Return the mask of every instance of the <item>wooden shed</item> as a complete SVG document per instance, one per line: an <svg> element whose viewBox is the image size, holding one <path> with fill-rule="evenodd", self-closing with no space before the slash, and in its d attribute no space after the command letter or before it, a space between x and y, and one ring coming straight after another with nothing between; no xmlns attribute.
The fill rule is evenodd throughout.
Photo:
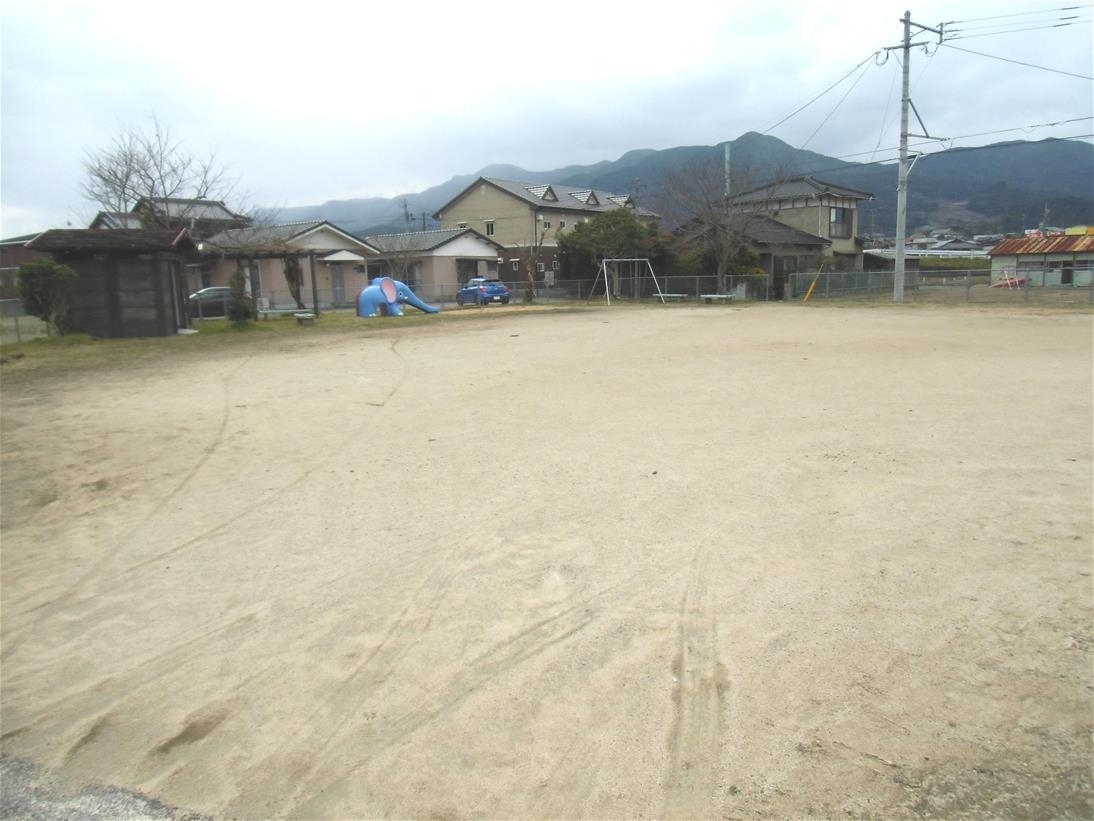
<svg viewBox="0 0 1094 821"><path fill-rule="evenodd" d="M187 295L183 264L197 255L196 247L187 230L113 230L67 229L46 231L27 243L27 248L47 252L57 261L74 269L80 275L70 297L71 315L69 329L74 332L109 338L167 336L189 326Z"/></svg>

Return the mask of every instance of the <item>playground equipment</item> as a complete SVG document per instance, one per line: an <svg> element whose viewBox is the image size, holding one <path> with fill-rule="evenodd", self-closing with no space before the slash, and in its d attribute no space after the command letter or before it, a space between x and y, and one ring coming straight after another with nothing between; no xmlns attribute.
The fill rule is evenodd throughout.
<svg viewBox="0 0 1094 821"><path fill-rule="evenodd" d="M617 259L602 259L587 299L587 303L592 299L597 285L603 277L607 304L611 305L612 291L617 298L620 298L620 282L621 266L625 264L628 266L635 298L639 296L640 281L646 270L652 279L658 295L662 303L666 303L666 297L683 297L683 294L667 294L662 292L649 258L621 258Z"/></svg>
<svg viewBox="0 0 1094 821"><path fill-rule="evenodd" d="M361 290L357 297L356 306L357 315L361 317L371 317L381 313L393 316L403 316L402 304L408 304L426 313L439 313L440 308L428 304L419 299L405 283L388 277L377 277L366 287Z"/></svg>

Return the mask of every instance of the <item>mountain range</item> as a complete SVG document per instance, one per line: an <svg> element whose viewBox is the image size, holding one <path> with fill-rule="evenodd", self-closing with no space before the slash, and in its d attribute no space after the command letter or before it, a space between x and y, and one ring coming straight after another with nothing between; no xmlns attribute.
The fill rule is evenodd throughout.
<svg viewBox="0 0 1094 821"><path fill-rule="evenodd" d="M1047 138L1040 141L1012 141L974 148L955 148L922 155L914 165L909 182L909 233L918 226L951 227L971 233L1018 231L1046 221L1053 225L1094 224L1094 144ZM357 234L394 232L436 227L431 215L480 176L532 182L579 186L635 195L644 205L657 211L664 198L664 179L688 165L721 166L725 143L713 146L683 146L659 150L640 149L627 152L618 159L539 172L502 164L489 165L474 173L457 176L422 191L389 198L331 200L320 205L285 207L276 214L280 222L326 219ZM897 163L852 162L793 147L775 137L749 132L730 142L735 189L793 175L813 174L816 178L872 193L875 199L861 204L860 230L864 233L891 236L895 227Z"/></svg>

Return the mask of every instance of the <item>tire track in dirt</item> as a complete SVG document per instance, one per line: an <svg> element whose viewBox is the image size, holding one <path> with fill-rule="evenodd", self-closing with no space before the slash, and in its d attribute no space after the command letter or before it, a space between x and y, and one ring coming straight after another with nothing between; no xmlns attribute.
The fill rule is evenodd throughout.
<svg viewBox="0 0 1094 821"><path fill-rule="evenodd" d="M110 674L76 691L67 693L42 706L34 718L11 732L20 732L38 725L52 716L57 708L84 699L94 700L98 696L104 696L111 685L117 682L124 682L126 687L124 696L107 702L107 707L112 708L122 701L147 688L159 685L164 674L177 672L193 661L205 656L205 648L198 645L205 640L229 633L234 629L254 625L256 620L252 613L210 629L203 629L186 640L129 667ZM255 626L236 637L237 642L260 631L259 627ZM80 711L86 713L95 712L96 708L88 707Z"/></svg>
<svg viewBox="0 0 1094 821"><path fill-rule="evenodd" d="M291 481L274 490L269 491L257 500L218 523L172 547L130 564L121 570L102 579L103 583L115 582L135 571L173 555L231 526L255 510L275 501L307 479L317 470L327 464L329 453L315 460L312 465ZM176 488L149 514L90 568L70 587L51 600L24 611L24 614L47 608L75 595L90 576L118 553L131 541L133 536L181 491L213 454L209 450ZM388 348L399 360L402 366L400 375L396 383L380 403L365 402L370 406L384 409L408 380L409 366L396 347L400 339L394 339ZM341 453L347 443L354 441L372 420L365 418L334 446L333 452ZM2 657L8 657L22 642L22 638L9 641ZM225 415L220 431L211 448L218 446L229 421ZM245 360L228 377L234 376L246 364Z"/></svg>
<svg viewBox="0 0 1094 821"><path fill-rule="evenodd" d="M253 354L245 357L225 375L222 381L223 406L219 425L209 445L205 447L202 455L176 485L159 501L109 549L97 559L76 579L51 599L26 610L22 614L32 613L57 605L78 594L88 580L132 542L137 533L165 508L194 478L223 443L231 416L230 391L231 383L248 362L253 359ZM24 638L15 638L8 642L1 658L8 658L21 644ZM30 595L14 603L17 607L34 596Z"/></svg>
<svg viewBox="0 0 1094 821"><path fill-rule="evenodd" d="M723 711L728 683L725 669L718 657L718 635L716 613L711 600L710 576L713 568L705 545L699 545L694 556L690 578L681 601L676 652L672 667L675 685L673 691L674 717L668 743L669 762L665 780L665 793L661 818L691 818L715 816L715 794L718 784L723 732Z"/></svg>
<svg viewBox="0 0 1094 821"><path fill-rule="evenodd" d="M594 623L611 593L625 585L619 581L575 602L550 616L541 619L486 650L467 663L451 678L414 699L404 711L391 717L379 717L368 724L369 745L381 751L399 744L441 716L456 708L494 679L540 656L552 648L567 641ZM307 818L317 811L310 803L343 783L369 762L346 762L340 755L323 753L348 734L360 731L359 725L346 721L311 760L311 766L296 780L299 785L290 798L280 809L279 814Z"/></svg>

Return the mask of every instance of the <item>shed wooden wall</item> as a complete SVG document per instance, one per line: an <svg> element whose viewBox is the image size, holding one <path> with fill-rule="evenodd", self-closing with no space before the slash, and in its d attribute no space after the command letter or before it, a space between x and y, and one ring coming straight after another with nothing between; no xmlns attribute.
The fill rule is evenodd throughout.
<svg viewBox="0 0 1094 821"><path fill-rule="evenodd" d="M94 257L70 258L63 261L80 274L70 299L71 313L70 328L74 332L109 338L167 336L177 333L178 327L185 324L185 307L181 306L183 316L177 316L172 298L172 266L178 262L149 255L99 255Z"/></svg>

